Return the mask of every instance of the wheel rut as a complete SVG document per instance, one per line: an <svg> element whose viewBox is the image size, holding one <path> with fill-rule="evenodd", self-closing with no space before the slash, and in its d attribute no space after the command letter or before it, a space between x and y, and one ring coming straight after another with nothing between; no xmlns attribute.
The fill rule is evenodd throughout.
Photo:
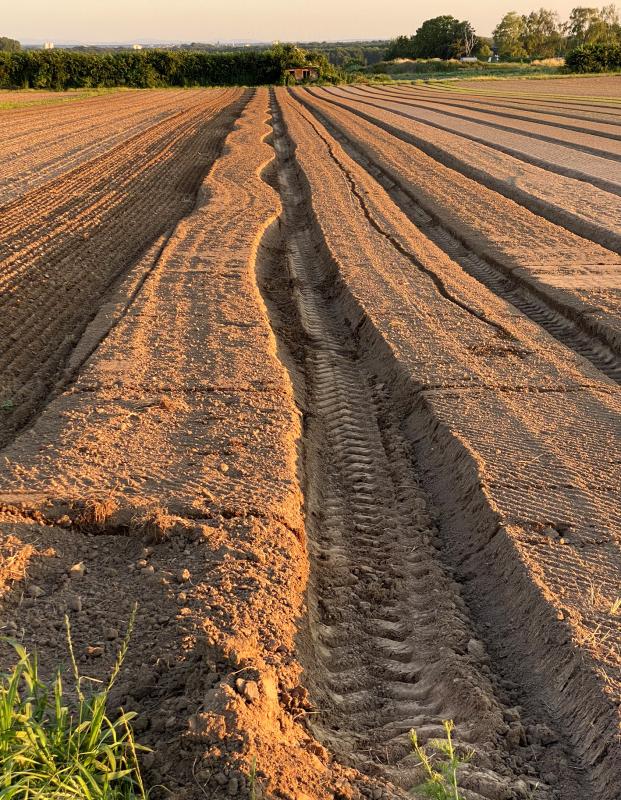
<svg viewBox="0 0 621 800"><path fill-rule="evenodd" d="M411 444L402 433L399 411L371 356L365 352L344 320L331 264L309 210L303 185L276 101L272 99L276 178L283 204L277 265L259 280L279 342L287 351L304 420L302 468L311 574L308 595L308 616L300 635L299 650L316 710L306 723L313 734L342 761L386 781L386 796L399 796L422 782L421 767L408 738L413 727L423 742L443 735L442 720L455 719L458 746L475 754L460 776L465 798L495 800L530 797L539 800L561 797L541 777L549 753L527 754L520 733L526 721L503 694L501 680L479 636L451 567L442 561L436 513L419 479ZM570 769L558 786L578 799L584 796ZM560 746L553 757L569 760Z"/></svg>
<svg viewBox="0 0 621 800"><path fill-rule="evenodd" d="M473 250L454 232L445 227L429 210L424 208L405 187L399 185L376 164L369 159L355 143L336 127L314 106L299 95L291 93L293 97L314 116L348 153L372 175L401 209L419 229L467 272L495 294L505 299L562 343L589 361L602 372L617 383L621 383L621 354L589 327L589 321L577 313L558 305L503 269L501 265L492 263Z"/></svg>

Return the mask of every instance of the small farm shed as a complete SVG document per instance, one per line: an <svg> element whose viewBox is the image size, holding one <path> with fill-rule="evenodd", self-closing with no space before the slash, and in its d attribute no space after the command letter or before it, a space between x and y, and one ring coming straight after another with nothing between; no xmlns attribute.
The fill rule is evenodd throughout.
<svg viewBox="0 0 621 800"><path fill-rule="evenodd" d="M286 70L287 74L291 75L297 82L301 82L307 80L313 81L319 79L319 68L316 66L308 65L310 66L290 68Z"/></svg>

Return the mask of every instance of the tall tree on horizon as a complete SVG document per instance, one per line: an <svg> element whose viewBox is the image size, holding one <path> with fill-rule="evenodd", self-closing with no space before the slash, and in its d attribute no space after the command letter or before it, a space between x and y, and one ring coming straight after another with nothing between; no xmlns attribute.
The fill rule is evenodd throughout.
<svg viewBox="0 0 621 800"><path fill-rule="evenodd" d="M594 7L575 7L571 12L565 29L568 39L568 44L571 49L584 45L601 44L613 44L621 40L621 28L618 10L614 4L610 4L599 9Z"/></svg>
<svg viewBox="0 0 621 800"><path fill-rule="evenodd" d="M559 18L556 12L542 8L524 17L525 29L522 40L524 48L530 58L550 58L561 55L563 52L565 43Z"/></svg>
<svg viewBox="0 0 621 800"><path fill-rule="evenodd" d="M516 12L512 11L505 14L493 31L493 39L499 55L501 59L514 60L526 58L528 54L524 46L524 39L527 30L525 18Z"/></svg>
<svg viewBox="0 0 621 800"><path fill-rule="evenodd" d="M424 21L413 36L400 36L392 41L386 54L386 59L403 58L433 58L448 59L471 54L479 41L474 28L468 20L460 21L450 15L443 15Z"/></svg>

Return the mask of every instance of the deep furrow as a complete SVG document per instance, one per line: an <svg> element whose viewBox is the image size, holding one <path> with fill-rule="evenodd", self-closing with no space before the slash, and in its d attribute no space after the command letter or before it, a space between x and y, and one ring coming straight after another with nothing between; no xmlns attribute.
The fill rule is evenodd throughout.
<svg viewBox="0 0 621 800"><path fill-rule="evenodd" d="M476 756L461 778L468 800L519 797L524 786L540 799L556 797L539 775L523 772L523 762L506 743L516 738L514 724L498 698L495 678L487 655L479 655L473 624L458 587L435 550L438 534L430 501L420 485L409 443L404 439L391 397L343 320L337 297L326 278L330 270L308 208L278 108L274 102L275 147L283 206L283 264L263 289L271 306L281 306L293 318L277 332L282 341L302 341L300 366L305 382L304 476L308 534L312 571L308 598L310 647L305 665L308 683L320 711L309 724L314 734L339 757L365 772L378 773L394 784L393 792L408 791L422 780L420 766L410 747L409 730L416 728L423 742L442 735L442 720L455 718L460 746L474 749Z"/></svg>
<svg viewBox="0 0 621 800"><path fill-rule="evenodd" d="M358 148L353 140L345 135L342 129L338 129L315 107L297 94L295 98L313 114L346 151L378 181L396 203L419 229L467 272L496 294L509 302L565 345L587 359L602 372L617 382L621 382L621 354L616 352L593 331L589 331L583 317L575 314L573 319L527 285L470 249L468 245L447 229L425 209L420 204L405 187L397 185L392 177L387 175Z"/></svg>

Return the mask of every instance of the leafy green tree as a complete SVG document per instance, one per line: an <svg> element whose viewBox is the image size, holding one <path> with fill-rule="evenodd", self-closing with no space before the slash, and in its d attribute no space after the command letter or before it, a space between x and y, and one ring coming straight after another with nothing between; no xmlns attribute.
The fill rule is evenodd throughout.
<svg viewBox="0 0 621 800"><path fill-rule="evenodd" d="M524 49L530 58L551 58L559 55L563 52L564 44L559 18L556 12L541 8L537 11L533 11L528 16L523 17L525 28L522 38L522 42Z"/></svg>
<svg viewBox="0 0 621 800"><path fill-rule="evenodd" d="M493 32L493 39L499 55L501 59L508 60L520 60L527 57L528 54L524 45L524 41L527 31L527 27L525 18L516 12L508 12L496 27Z"/></svg>
<svg viewBox="0 0 621 800"><path fill-rule="evenodd" d="M468 56L478 48L479 40L471 23L467 21L459 21L451 15L444 15L424 21L412 37L400 36L391 41L385 56L386 60L391 60L397 58L434 58L447 59L464 56Z"/></svg>
<svg viewBox="0 0 621 800"><path fill-rule="evenodd" d="M0 36L0 51L7 52L17 52L21 50L21 43L14 39Z"/></svg>
<svg viewBox="0 0 621 800"><path fill-rule="evenodd" d="M618 11L614 5L608 5L600 9L592 7L575 7L571 12L565 29L568 37L568 48L573 49L586 45L603 44L614 44L621 41L621 29Z"/></svg>
<svg viewBox="0 0 621 800"><path fill-rule="evenodd" d="M603 24L612 35L611 39L615 39L614 43L621 41L621 22L618 9L614 4L602 7L600 11L600 19Z"/></svg>
<svg viewBox="0 0 621 800"><path fill-rule="evenodd" d="M414 37L410 37L402 35L391 41L385 56L386 60L392 60L396 58L414 58Z"/></svg>
<svg viewBox="0 0 621 800"><path fill-rule="evenodd" d="M449 15L443 15L425 21L417 30L414 39L414 55L418 58L437 58L448 59L454 55L456 39L458 35L457 30L459 23L457 19Z"/></svg>
<svg viewBox="0 0 621 800"><path fill-rule="evenodd" d="M453 30L452 55L457 58L465 56L469 58L476 49L479 41L474 28L469 21L462 21L453 26Z"/></svg>
<svg viewBox="0 0 621 800"><path fill-rule="evenodd" d="M566 28L570 48L574 48L593 43L592 39L594 30L598 26L599 20L599 9L592 7L577 7L572 9Z"/></svg>

